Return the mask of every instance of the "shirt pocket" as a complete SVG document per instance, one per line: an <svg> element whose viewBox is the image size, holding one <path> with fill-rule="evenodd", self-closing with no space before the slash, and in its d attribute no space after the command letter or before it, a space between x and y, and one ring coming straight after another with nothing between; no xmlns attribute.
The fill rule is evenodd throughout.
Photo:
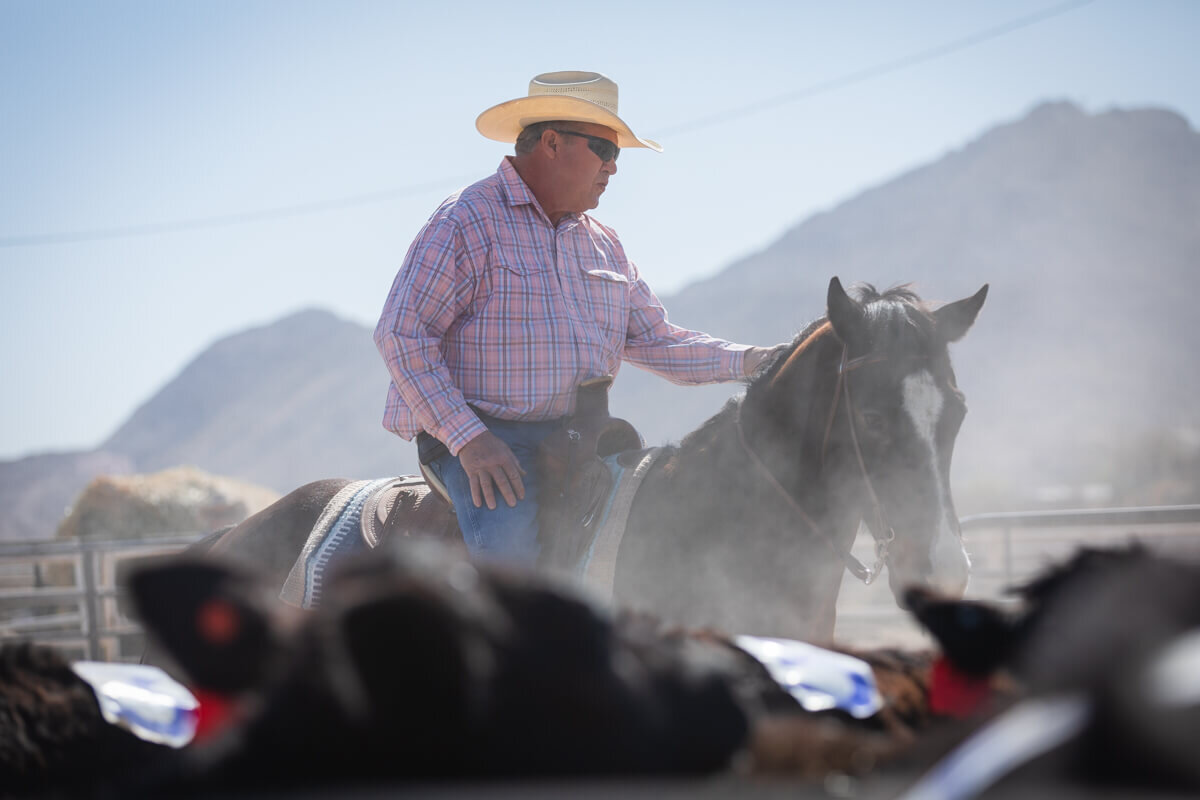
<svg viewBox="0 0 1200 800"><path fill-rule="evenodd" d="M476 305L479 316L507 325L536 318L544 314L549 293L546 270L539 264L506 259L493 258L489 262L482 281L476 290Z"/></svg>
<svg viewBox="0 0 1200 800"><path fill-rule="evenodd" d="M623 346L628 326L630 283L628 277L610 269L581 267L582 281L586 298L580 309L603 334L609 348Z"/></svg>

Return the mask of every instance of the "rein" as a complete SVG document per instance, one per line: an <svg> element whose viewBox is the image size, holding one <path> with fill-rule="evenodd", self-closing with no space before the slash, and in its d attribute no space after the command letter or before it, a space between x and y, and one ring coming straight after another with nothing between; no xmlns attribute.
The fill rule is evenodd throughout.
<svg viewBox="0 0 1200 800"><path fill-rule="evenodd" d="M884 536L875 536L875 563L869 568L848 550L843 552L838 548L834 539L819 526L778 480L767 465L750 446L746 439L741 421L741 407L735 419L735 426L740 444L766 480L817 536L825 541L833 552L843 561L848 571L865 584L870 585L877 579L886 563L890 543L895 539L894 529L886 524L884 512L865 465L857 435L849 386L845 374L859 367L884 361L882 356L868 355L848 360L848 347L843 345L837 381L821 449L821 459L823 464L840 397L844 399L854 452L875 511L877 530L887 530Z"/></svg>

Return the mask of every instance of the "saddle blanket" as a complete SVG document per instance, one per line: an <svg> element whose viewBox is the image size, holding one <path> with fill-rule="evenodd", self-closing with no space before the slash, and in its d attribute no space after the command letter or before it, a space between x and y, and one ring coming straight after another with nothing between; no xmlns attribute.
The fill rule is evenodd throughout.
<svg viewBox="0 0 1200 800"><path fill-rule="evenodd" d="M612 455L602 459L613 476L613 488L593 530L594 534L582 554L572 577L582 581L600 601L609 602L612 597L617 556L633 500L642 481L663 449L655 447L642 451Z"/></svg>
<svg viewBox="0 0 1200 800"><path fill-rule="evenodd" d="M345 486L327 504L309 536L280 593L280 600L295 607L310 608L319 604L324 579L331 561L348 554L369 549L362 538L360 525L364 504L373 493L398 479L391 477L381 479L353 481Z"/></svg>
<svg viewBox="0 0 1200 800"><path fill-rule="evenodd" d="M398 480L395 476L383 479L354 481L348 484L329 501L307 539L280 592L281 601L300 608L310 608L319 604L324 580L331 563L345 555L370 549L361 534L361 522L365 506L373 494ZM597 598L607 603L612 595L617 555L634 495L661 449L652 448L638 453L609 456L603 460L614 475L613 489L592 528L594 532L570 576L590 589Z"/></svg>

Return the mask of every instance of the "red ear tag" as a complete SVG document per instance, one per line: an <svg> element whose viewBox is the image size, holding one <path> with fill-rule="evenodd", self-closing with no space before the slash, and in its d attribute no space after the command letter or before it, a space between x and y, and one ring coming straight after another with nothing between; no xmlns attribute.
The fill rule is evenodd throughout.
<svg viewBox="0 0 1200 800"><path fill-rule="evenodd" d="M236 700L225 695L193 687L190 690L196 698L198 702L196 725L193 742L201 742L211 737L236 721L238 717Z"/></svg>
<svg viewBox="0 0 1200 800"><path fill-rule="evenodd" d="M227 645L238 636L242 624L240 611L230 603L224 600L214 599L204 603L197 609L195 623L197 632L204 641L214 645Z"/></svg>
<svg viewBox="0 0 1200 800"><path fill-rule="evenodd" d="M990 693L990 683L988 679L971 676L959 670L942 655L933 664L930 680L930 711L937 714L959 718L964 718L971 715L983 705Z"/></svg>

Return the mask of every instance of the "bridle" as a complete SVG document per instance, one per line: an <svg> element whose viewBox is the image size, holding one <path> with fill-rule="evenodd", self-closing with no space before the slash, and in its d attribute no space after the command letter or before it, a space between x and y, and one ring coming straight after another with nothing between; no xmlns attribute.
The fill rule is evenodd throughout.
<svg viewBox="0 0 1200 800"><path fill-rule="evenodd" d="M854 453L875 513L876 526L871 528L875 544L875 560L871 568L865 565L847 549L843 551L838 548L833 537L820 527L778 480L767 465L750 446L746 439L741 421L741 407L735 419L735 426L740 444L766 480L818 537L826 542L834 553L843 561L847 570L866 585L871 585L878 577L887 562L889 547L895 538L894 528L889 524L866 467L857 435L849 384L846 374L860 367L886 361L884 356L871 354L849 359L847 345L843 344L833 398L822 442L821 462L824 466L826 451L838 408L839 398L844 400ZM881 535L874 531L885 531Z"/></svg>

